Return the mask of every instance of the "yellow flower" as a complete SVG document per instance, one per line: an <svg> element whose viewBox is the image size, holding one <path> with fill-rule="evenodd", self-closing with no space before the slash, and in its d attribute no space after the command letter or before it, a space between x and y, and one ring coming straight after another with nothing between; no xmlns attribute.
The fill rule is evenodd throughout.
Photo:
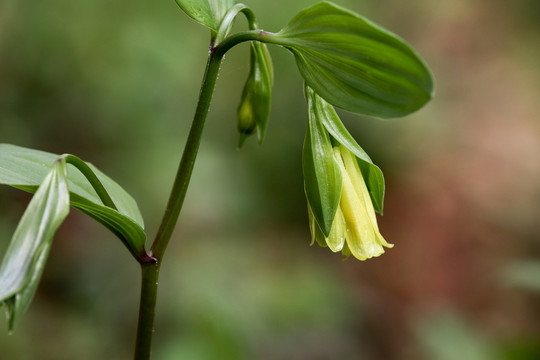
<svg viewBox="0 0 540 360"><path fill-rule="evenodd" d="M313 216L308 206L310 221L310 229L312 233L313 242L317 241L321 246L327 246L334 252L340 251L346 256L352 255L360 261L379 256L384 253L384 247L390 248L394 246L386 242L378 228L375 212L369 193L355 156L347 149L342 144L333 148L334 157L340 169L342 177L342 187L339 205L334 218L329 236L324 236Z"/></svg>

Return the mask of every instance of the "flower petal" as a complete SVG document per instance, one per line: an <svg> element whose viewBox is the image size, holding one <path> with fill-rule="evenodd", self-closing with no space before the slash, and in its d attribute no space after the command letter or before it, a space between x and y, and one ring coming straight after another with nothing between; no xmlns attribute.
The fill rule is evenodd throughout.
<svg viewBox="0 0 540 360"><path fill-rule="evenodd" d="M363 202L368 214L375 232L382 245L390 248L394 245L386 242L386 241L380 233L373 205L366 185L357 161L355 156L348 149L343 146L340 146L340 151L345 167L356 193L361 201Z"/></svg>
<svg viewBox="0 0 540 360"><path fill-rule="evenodd" d="M329 236L325 239L328 246L333 252L338 252L342 250L344 246L346 234L346 228L345 221L342 210L338 208L335 215L331 230Z"/></svg>
<svg viewBox="0 0 540 360"><path fill-rule="evenodd" d="M345 167L340 149L337 146L334 150L334 154L342 173L342 194L340 204L340 209L342 210L347 228L346 233L346 241L353 256L360 260L365 260L369 258L378 256L384 253L384 250L378 236L378 232L373 225L364 201L360 199Z"/></svg>

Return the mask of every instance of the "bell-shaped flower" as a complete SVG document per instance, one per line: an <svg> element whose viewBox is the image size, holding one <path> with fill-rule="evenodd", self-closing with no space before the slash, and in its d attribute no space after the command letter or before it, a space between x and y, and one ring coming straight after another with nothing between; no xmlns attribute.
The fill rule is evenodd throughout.
<svg viewBox="0 0 540 360"><path fill-rule="evenodd" d="M384 251L383 246L390 247L394 246L385 241L379 231L375 214L374 208L369 195L368 190L357 162L353 154L342 145L338 147L334 147L334 156L340 167L343 176L342 185L342 193L340 203L340 209L343 215L339 221L345 221L345 234L348 247L353 256L361 260L363 260L381 255Z"/></svg>
<svg viewBox="0 0 540 360"><path fill-rule="evenodd" d="M303 153L303 168L312 240L322 246L327 246L334 252L340 251L346 256L352 255L359 260L364 260L381 255L384 251L384 247L393 247L382 236L378 228L375 210L382 212L382 201L384 194L384 180L380 170L354 140L344 127L334 109L311 89L306 86L306 95L309 111L307 132Z"/></svg>

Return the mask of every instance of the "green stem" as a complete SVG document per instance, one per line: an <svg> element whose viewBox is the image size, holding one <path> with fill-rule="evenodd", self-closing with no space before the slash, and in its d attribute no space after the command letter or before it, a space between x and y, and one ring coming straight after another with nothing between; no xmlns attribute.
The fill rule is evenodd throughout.
<svg viewBox="0 0 540 360"><path fill-rule="evenodd" d="M160 226L151 248L151 254L156 262L141 263L142 279L139 314L135 355L134 360L150 360L159 274L163 257L179 217L191 177L197 155L206 118L212 97L223 55L235 45L249 40L264 41L272 34L263 31L251 30L233 35L226 38L219 44L211 49L206 68L192 125L186 143L166 209ZM248 15L251 24L254 20Z"/></svg>
<svg viewBox="0 0 540 360"><path fill-rule="evenodd" d="M236 45L243 42L250 41L258 41L268 43L272 43L279 44L277 37L275 34L261 30L250 30L246 31L242 31L227 37L220 42L214 49L215 56L221 57L229 50Z"/></svg>
<svg viewBox="0 0 540 360"><path fill-rule="evenodd" d="M152 264L149 263L141 265L142 284L141 285L139 317L138 321L137 336L134 360L148 360L151 356L152 337L154 329L154 323L157 295L159 275L160 266L156 263Z"/></svg>
<svg viewBox="0 0 540 360"><path fill-rule="evenodd" d="M223 56L210 52L207 65L200 92L199 99L192 125L177 172L176 177L162 221L152 246L152 256L157 259L157 263L142 264L142 280L139 315L135 355L134 360L150 360L156 301L160 268L164 254L178 219L189 184L199 147L205 121L211 101L221 62Z"/></svg>
<svg viewBox="0 0 540 360"><path fill-rule="evenodd" d="M194 117L192 125L177 172L175 181L170 195L166 210L156 237L152 246L152 255L160 261L162 258L178 219L185 197L198 151L202 133L217 78L222 56L218 56L210 53L199 97L197 108Z"/></svg>

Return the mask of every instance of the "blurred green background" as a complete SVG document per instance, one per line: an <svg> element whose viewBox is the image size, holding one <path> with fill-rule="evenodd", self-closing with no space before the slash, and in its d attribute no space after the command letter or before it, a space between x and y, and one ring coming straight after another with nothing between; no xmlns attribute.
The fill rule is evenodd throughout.
<svg viewBox="0 0 540 360"><path fill-rule="evenodd" d="M432 68L437 82L437 97L422 110L403 119L381 121L342 112L342 118L354 136L386 174L387 190L384 216L379 219L384 237L396 246L380 258L362 262L351 259L344 262L328 250L310 246L301 167L301 153L306 115L301 80L292 57L283 49L271 47L275 68L275 86L270 124L263 147L250 138L240 152L236 148L235 113L247 72L248 48L245 44L229 52L221 71L191 187L180 222L163 265L157 313L154 360L229 360L423 359L448 360L540 360L540 110L538 103L540 92L540 3L535 0L432 1L428 0L341 0L337 1L399 34L414 46ZM39 2L0 0L0 142L76 155L93 163L121 184L138 200L150 239L155 234L193 114L208 50L209 31L185 16L173 1L48 0ZM58 233L36 298L13 336L0 330L0 360L131 359L134 342L139 290L139 269L119 240L102 227L74 210ZM278 31L298 10L313 4L314 0L246 0L267 31ZM0 190L0 250L2 255L30 196L4 186ZM0 318L0 328L8 329L4 318Z"/></svg>

